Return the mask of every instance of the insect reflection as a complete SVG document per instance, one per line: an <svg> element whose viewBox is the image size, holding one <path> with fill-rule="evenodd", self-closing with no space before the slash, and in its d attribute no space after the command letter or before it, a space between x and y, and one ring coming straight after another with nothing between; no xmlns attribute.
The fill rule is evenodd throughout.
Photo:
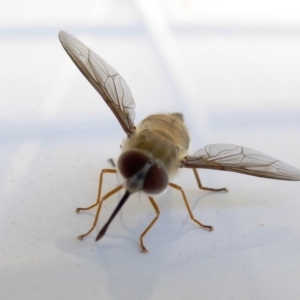
<svg viewBox="0 0 300 300"><path fill-rule="evenodd" d="M125 193L109 219L97 235L96 242L104 236L109 225L131 194L143 190L148 196L150 202L156 212L156 216L140 236L140 244L143 252L147 251L143 242L143 238L159 217L160 212L158 207L151 195L159 194L165 190L168 185L180 191L191 219L199 225L211 231L213 226L203 224L194 218L183 189L179 186L169 182L169 177L173 176L180 168L192 168L197 182L200 189L214 191L227 191L226 188L215 189L203 187L196 169L201 168L236 172L255 176L283 180L300 181L300 171L272 157L249 148L228 144L210 144L199 150L192 155L188 155L190 138L181 113L163 114L155 114L147 117L135 127L134 123L135 111L135 103L128 85L118 72L93 51L73 36L61 30L59 37L62 45L75 64L86 78L99 93L115 115L123 129L127 135L127 139L123 142L122 151L117 163L118 170L125 179L125 183L120 185L105 195L101 196L103 176L108 173L116 173L116 169L103 169L100 174L98 195L96 203L86 208L77 208L77 212L97 207L97 211L92 228L86 233L77 238L82 239L86 236L95 228L103 201L125 187Z"/></svg>

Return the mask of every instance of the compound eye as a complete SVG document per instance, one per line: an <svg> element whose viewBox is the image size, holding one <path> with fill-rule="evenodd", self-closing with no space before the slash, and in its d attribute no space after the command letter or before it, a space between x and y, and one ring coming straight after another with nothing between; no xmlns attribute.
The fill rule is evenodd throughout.
<svg viewBox="0 0 300 300"><path fill-rule="evenodd" d="M149 170L146 177L144 181L143 190L145 192L149 194L158 194L164 191L166 188L168 184L168 176L165 170L161 167L158 164L154 163Z"/></svg>
<svg viewBox="0 0 300 300"><path fill-rule="evenodd" d="M135 174L142 169L149 160L149 158L144 154L138 151L132 150L128 150L130 151L123 152L120 156L118 160L118 168L121 174L127 179L134 175Z"/></svg>

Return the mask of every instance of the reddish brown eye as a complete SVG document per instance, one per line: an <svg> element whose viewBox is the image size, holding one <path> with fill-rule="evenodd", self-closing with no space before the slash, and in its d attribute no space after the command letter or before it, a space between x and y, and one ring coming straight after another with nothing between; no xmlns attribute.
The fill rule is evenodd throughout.
<svg viewBox="0 0 300 300"><path fill-rule="evenodd" d="M150 194L158 194L164 191L166 188L168 184L168 177L166 171L161 167L155 163L154 163L149 170L145 179L143 187L143 191Z"/></svg>
<svg viewBox="0 0 300 300"><path fill-rule="evenodd" d="M132 150L128 150L130 151L123 152L120 156L118 160L118 168L121 174L126 178L128 178L132 176L142 169L144 166L149 160L149 158L144 154L138 151Z"/></svg>
<svg viewBox="0 0 300 300"><path fill-rule="evenodd" d="M121 154L118 161L118 168L121 174L127 179L128 179L142 170L146 163L150 163L150 158L146 155L138 151L133 150L129 150ZM152 165L145 175L145 178L141 188L143 191L149 194L158 194L164 191L168 184L168 176L165 170L156 163L155 162L151 162Z"/></svg>

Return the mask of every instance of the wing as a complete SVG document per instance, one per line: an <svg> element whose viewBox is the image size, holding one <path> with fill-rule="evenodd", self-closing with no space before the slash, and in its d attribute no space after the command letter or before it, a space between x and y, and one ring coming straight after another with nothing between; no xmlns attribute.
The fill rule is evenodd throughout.
<svg viewBox="0 0 300 300"><path fill-rule="evenodd" d="M199 168L212 169L236 172L254 176L261 177L283 180L298 181L300 180L300 170L293 167L282 162L277 159L252 149L231 144L211 144L213 145L208 145L203 149L198 150L195 154L185 157L182 162L182 167L191 168Z"/></svg>
<svg viewBox="0 0 300 300"><path fill-rule="evenodd" d="M125 132L130 136L135 130L134 121L135 113L134 109L135 105L132 94L125 80L119 75L117 71L113 68L98 55L73 36L63 31L59 31L59 38L62 45L70 57L81 72L102 97L118 119Z"/></svg>

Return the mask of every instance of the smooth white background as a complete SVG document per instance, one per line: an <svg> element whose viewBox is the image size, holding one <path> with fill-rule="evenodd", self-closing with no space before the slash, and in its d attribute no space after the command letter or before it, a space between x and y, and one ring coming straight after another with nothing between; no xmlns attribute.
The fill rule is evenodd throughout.
<svg viewBox="0 0 300 300"><path fill-rule="evenodd" d="M210 143L233 143L256 149L300 168L300 9L298 1L183 1L110 0L96 1L2 1L0 12L0 143L0 231L0 299L263 299L299 299L300 259L300 183L262 179L228 172L200 171L203 184L212 187L227 187L230 193L211 193L198 190L191 170L181 170L173 181L184 188L195 216L204 223L213 225L215 230L210 233L198 227L190 220L180 194L172 189L155 198L161 210L161 216L144 241L150 253L140 254L139 235L156 214L144 195L132 196L100 242L94 243L95 236L122 196L122 192L112 197L103 206L97 229L82 242L75 238L89 229L93 221L94 211L77 215L74 208L91 205L96 199L100 169L110 167L107 158L118 159L120 144L125 135L111 111L73 64L61 46L57 37L58 31L63 29L75 35L117 69L130 86L136 102L136 124L150 113L179 111L183 113L192 138L190 154ZM108 175L103 183L107 192L121 182L120 176Z"/></svg>

